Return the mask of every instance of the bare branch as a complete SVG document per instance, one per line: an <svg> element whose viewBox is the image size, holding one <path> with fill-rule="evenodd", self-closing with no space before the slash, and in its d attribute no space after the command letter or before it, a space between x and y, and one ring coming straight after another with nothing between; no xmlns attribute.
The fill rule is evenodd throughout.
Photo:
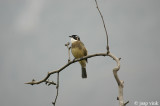
<svg viewBox="0 0 160 106"><path fill-rule="evenodd" d="M50 85L56 85L56 83L52 81L49 81L49 78L46 82L45 80L45 84L49 86Z"/></svg>
<svg viewBox="0 0 160 106"><path fill-rule="evenodd" d="M130 102L128 101L123 105L125 106Z"/></svg>
<svg viewBox="0 0 160 106"><path fill-rule="evenodd" d="M98 54L94 54L86 56L82 58L75 59L69 62L65 65L60 68L60 69L50 72L49 71L45 78L39 81L33 80L30 82L24 84L28 84L33 85L42 83L47 81L47 80L50 76L50 75L61 72L61 71L70 65L76 62L89 58L97 56L107 56L107 53L96 53Z"/></svg>
<svg viewBox="0 0 160 106"><path fill-rule="evenodd" d="M71 47L69 47L69 44L71 43L68 42L64 45L67 46L69 59L68 58L68 62L70 62L70 51Z"/></svg>
<svg viewBox="0 0 160 106"><path fill-rule="evenodd" d="M103 17L103 16L98 6L97 0L95 0L96 4L96 7L101 17L104 27L106 35L107 43L107 47L106 48L108 53L109 51L109 46L108 35L107 31Z"/></svg>
<svg viewBox="0 0 160 106"><path fill-rule="evenodd" d="M108 35L105 24L102 13L101 12L98 6L97 0L95 0L96 5L102 20L106 34L107 42L107 52L108 56L112 58L116 61L117 65L113 70L113 73L119 88L119 97L117 97L117 100L119 100L119 105L121 106L125 106L128 102L129 104L129 101L125 103L124 104L123 95L123 90L124 84L123 86L124 82L125 81L121 81L118 76L117 72L119 71L120 67L120 59L122 58L117 58L117 57L110 53L109 49L108 40Z"/></svg>
<svg viewBox="0 0 160 106"><path fill-rule="evenodd" d="M107 55L110 56L112 59L113 57L113 61L114 59L117 63L117 66L113 69L113 73L118 85L122 84L121 83L118 77L117 72L120 68L120 62L119 58L118 58L112 54L110 53Z"/></svg>
<svg viewBox="0 0 160 106"><path fill-rule="evenodd" d="M59 71L57 74L57 86L56 87L57 91L56 96L54 102L51 103L55 106L58 96L59 90Z"/></svg>
<svg viewBox="0 0 160 106"><path fill-rule="evenodd" d="M106 56L109 54L105 53L97 53L99 54L94 54L83 57L84 58L75 59L72 61L68 61L68 63L59 69L55 71L49 72L48 72L47 76L43 79L39 81L34 80L34 79L30 82L24 84L36 85L34 84L39 84L43 82L44 82L49 85L54 84L52 85L56 85L56 83L52 82L54 81L51 82L47 79L51 76L50 75L57 73L57 85L56 87L57 91L56 96L54 102L51 103L55 106L56 105L57 97L58 99L59 85L59 73L67 67L72 64L79 61L89 58L97 56Z"/></svg>
<svg viewBox="0 0 160 106"><path fill-rule="evenodd" d="M120 59L113 55L114 54L109 53L108 56L109 56L115 60L117 64L117 66L113 69L113 73L119 88L119 97L116 99L119 100L119 104L120 106L124 106L123 93L123 85L124 81L120 81L120 80L117 73L119 71L120 67Z"/></svg>

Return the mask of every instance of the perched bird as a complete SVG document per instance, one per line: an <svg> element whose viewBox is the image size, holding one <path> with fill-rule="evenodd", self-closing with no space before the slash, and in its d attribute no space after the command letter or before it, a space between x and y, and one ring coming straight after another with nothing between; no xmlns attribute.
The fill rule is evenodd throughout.
<svg viewBox="0 0 160 106"><path fill-rule="evenodd" d="M84 45L80 40L80 37L76 35L73 35L68 37L71 37L71 42L72 46L71 44L71 49L72 55L76 58L74 59L85 57L83 56L87 56L87 51ZM81 65L82 73L82 78L87 78L86 65L87 59L79 61L80 65Z"/></svg>

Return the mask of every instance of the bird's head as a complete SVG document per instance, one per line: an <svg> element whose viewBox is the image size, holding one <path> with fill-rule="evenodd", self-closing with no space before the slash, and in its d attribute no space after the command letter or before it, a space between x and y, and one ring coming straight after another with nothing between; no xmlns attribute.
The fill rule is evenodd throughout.
<svg viewBox="0 0 160 106"><path fill-rule="evenodd" d="M72 35L68 37L71 37L71 43L75 42L76 41L80 41L80 37L77 35Z"/></svg>

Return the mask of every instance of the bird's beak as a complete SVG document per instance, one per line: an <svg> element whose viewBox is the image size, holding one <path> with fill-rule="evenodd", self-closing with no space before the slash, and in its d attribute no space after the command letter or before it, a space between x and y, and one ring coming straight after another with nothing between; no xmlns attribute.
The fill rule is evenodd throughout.
<svg viewBox="0 0 160 106"><path fill-rule="evenodd" d="M68 36L71 37L72 39L72 36Z"/></svg>

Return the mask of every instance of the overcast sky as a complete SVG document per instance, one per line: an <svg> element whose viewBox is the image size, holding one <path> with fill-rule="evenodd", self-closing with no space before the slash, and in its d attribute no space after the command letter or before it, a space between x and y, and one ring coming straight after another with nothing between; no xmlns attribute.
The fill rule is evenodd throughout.
<svg viewBox="0 0 160 106"><path fill-rule="evenodd" d="M67 63L68 57L67 50L64 44L71 40L68 36L75 34L79 35L85 45L89 54L104 52L106 52L106 40L103 25L95 4L94 0L0 0L0 106L52 106L51 102L53 101L56 95L56 86L47 86L43 84L33 86L24 84L25 82L29 82L33 79L40 80L44 78L48 72L58 69ZM124 80L124 100L131 102L126 106L135 106L134 101L143 102L157 101L160 105L160 85L159 83L160 79L159 74L160 76L160 46L160 0L97 0L105 21L108 32L109 38L110 52L119 57L121 57L121 68L118 73L121 80ZM110 57L95 57L88 60L87 69L88 79L81 79L81 68L79 63L72 64L60 73L60 85L59 94L56 106L118 106L118 102L116 99L118 95L118 87L113 75L112 69L115 67L116 63ZM49 78L55 81L56 76L54 75Z"/></svg>

